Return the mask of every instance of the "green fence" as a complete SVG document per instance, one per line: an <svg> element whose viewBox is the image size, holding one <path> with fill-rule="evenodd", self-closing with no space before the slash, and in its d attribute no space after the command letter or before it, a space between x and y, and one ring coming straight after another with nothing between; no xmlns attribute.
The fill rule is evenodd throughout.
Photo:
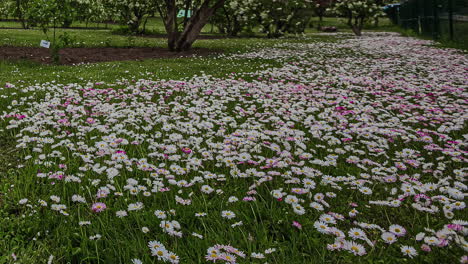
<svg viewBox="0 0 468 264"><path fill-rule="evenodd" d="M450 40L468 48L468 0L404 0L398 5L391 6L387 11L391 20L406 29L410 29L420 35L438 40L446 41Z"/></svg>

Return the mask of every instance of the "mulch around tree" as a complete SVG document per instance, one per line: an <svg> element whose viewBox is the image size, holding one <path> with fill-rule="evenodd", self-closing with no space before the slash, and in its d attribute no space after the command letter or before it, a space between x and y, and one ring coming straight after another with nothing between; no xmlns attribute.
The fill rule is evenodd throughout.
<svg viewBox="0 0 468 264"><path fill-rule="evenodd" d="M171 52L165 48L140 47L136 48L119 48L104 47L100 48L65 48L60 50L60 64L65 65L73 65L83 63L92 63L118 61L139 61L147 59L170 58L175 58L197 56L205 56L223 53L220 51L200 48L196 48L189 51L179 52ZM29 60L43 64L52 64L51 51L45 48L29 47L0 47L0 60Z"/></svg>

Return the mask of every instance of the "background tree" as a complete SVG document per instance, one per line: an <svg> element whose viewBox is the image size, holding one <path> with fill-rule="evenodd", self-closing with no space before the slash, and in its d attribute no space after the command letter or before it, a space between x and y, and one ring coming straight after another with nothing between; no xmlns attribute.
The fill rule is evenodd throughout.
<svg viewBox="0 0 468 264"><path fill-rule="evenodd" d="M107 7L104 5L105 1L93 0L76 0L72 2L72 6L75 11L76 15L75 14L75 19L82 22L86 22L86 28L90 22L102 22L109 18L109 11L111 11L110 5Z"/></svg>
<svg viewBox="0 0 468 264"><path fill-rule="evenodd" d="M385 6L386 1L384 0L374 0L376 5L382 8L383 8L384 4ZM376 16L374 16L374 26L377 27L379 26L379 20L380 16L378 15Z"/></svg>
<svg viewBox="0 0 468 264"><path fill-rule="evenodd" d="M313 2L315 5L314 11L316 15L319 19L319 22L317 26L317 29L320 30L323 24L323 18L325 15L328 8L333 4L333 0L314 0Z"/></svg>
<svg viewBox="0 0 468 264"><path fill-rule="evenodd" d="M283 35L287 32L292 33L303 33L310 19L312 11L312 2L305 0L260 0L261 6L263 9L260 13L260 21L263 31L267 33L269 37L278 37Z"/></svg>
<svg viewBox="0 0 468 264"><path fill-rule="evenodd" d="M155 0L107 0L107 6L117 15L118 19L122 25L128 27L129 32L136 33L142 33L141 25L145 22L149 15L153 13L155 9Z"/></svg>
<svg viewBox="0 0 468 264"><path fill-rule="evenodd" d="M375 0L337 0L334 5L332 9L333 12L339 15L347 18L347 24L357 36L361 36L364 25L369 19L384 15L382 8L376 4Z"/></svg>
<svg viewBox="0 0 468 264"><path fill-rule="evenodd" d="M22 26L22 28L26 29L30 27L30 26L29 22L27 18L29 9L30 11L31 4L34 0L14 0L14 2L12 5L11 4L13 17L17 18L20 22Z"/></svg>
<svg viewBox="0 0 468 264"><path fill-rule="evenodd" d="M0 19L7 19L11 15L11 11L13 8L13 2L11 1L0 1Z"/></svg>
<svg viewBox="0 0 468 264"><path fill-rule="evenodd" d="M66 27L70 26L75 16L75 11L72 5L72 0L30 0L28 8L25 15L28 22L33 25L41 28L46 34L49 28Z"/></svg>
<svg viewBox="0 0 468 264"><path fill-rule="evenodd" d="M168 46L171 51L182 51L189 50L199 35L203 27L206 25L217 9L221 8L225 5L225 0L185 0L181 1L171 0L156 0L155 3L158 11L163 21L168 37ZM180 10L191 10L193 14L189 17L186 11L184 17L178 19L177 16Z"/></svg>
<svg viewBox="0 0 468 264"><path fill-rule="evenodd" d="M309 0L258 0L254 1L236 0L227 0L226 4L214 17L214 22L222 32L226 31L229 35L236 35L242 31L252 32L257 27L262 33L266 33L270 37L278 37L287 33L303 33L313 13L313 3Z"/></svg>
<svg viewBox="0 0 468 264"><path fill-rule="evenodd" d="M212 23L217 27L220 33L226 34L230 36L236 36L243 31L252 32L254 27L258 24L259 18L257 10L260 10L260 2L254 1L231 0L227 0L225 4L222 8L218 9L210 21Z"/></svg>

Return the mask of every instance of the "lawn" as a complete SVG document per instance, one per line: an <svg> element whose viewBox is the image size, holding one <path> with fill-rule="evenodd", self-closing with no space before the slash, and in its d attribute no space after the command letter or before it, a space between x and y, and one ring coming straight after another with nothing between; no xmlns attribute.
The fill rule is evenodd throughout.
<svg viewBox="0 0 468 264"><path fill-rule="evenodd" d="M100 63L71 66L37 64L27 61L0 61L0 158L3 164L0 171L0 263L294 263L458 263L466 257L468 225L465 206L466 178L467 94L468 57L458 50L434 48L433 42L404 37L391 33L367 31L361 39L347 33L331 34L308 33L304 36L278 39L252 38L200 40L194 46L222 50L223 54L201 57ZM108 30L67 30L74 40L73 46L164 46L164 39L117 35ZM0 45L35 46L44 37L40 31L4 29L0 31Z"/></svg>

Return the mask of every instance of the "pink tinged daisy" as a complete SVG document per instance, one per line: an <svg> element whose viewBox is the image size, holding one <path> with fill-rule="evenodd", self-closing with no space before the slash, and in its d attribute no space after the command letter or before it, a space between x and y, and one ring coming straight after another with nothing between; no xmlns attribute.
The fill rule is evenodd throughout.
<svg viewBox="0 0 468 264"><path fill-rule="evenodd" d="M161 242L157 241L150 241L149 243L148 241L148 246L151 250L160 248L164 248L164 246Z"/></svg>
<svg viewBox="0 0 468 264"><path fill-rule="evenodd" d="M365 239L366 237L366 235L362 229L356 228L351 228L348 233L348 236L354 239Z"/></svg>
<svg viewBox="0 0 468 264"><path fill-rule="evenodd" d="M336 220L335 219L332 215L328 214L322 214L319 219L320 221L331 224L336 224Z"/></svg>
<svg viewBox="0 0 468 264"><path fill-rule="evenodd" d="M404 255L409 257L412 258L418 255L417 251L413 248L415 247L407 246L401 246L401 251L403 254Z"/></svg>
<svg viewBox="0 0 468 264"><path fill-rule="evenodd" d="M431 252L432 250L430 246L426 244L422 244L424 245L421 245L421 250L425 252Z"/></svg>
<svg viewBox="0 0 468 264"><path fill-rule="evenodd" d="M128 215L126 211L122 210L120 210L116 212L116 216L119 218L122 218L127 216Z"/></svg>
<svg viewBox="0 0 468 264"><path fill-rule="evenodd" d="M425 233L421 232L417 234L415 238L417 242L418 241L422 241L420 240L424 239L425 235Z"/></svg>
<svg viewBox="0 0 468 264"><path fill-rule="evenodd" d="M142 204L144 203L138 202L130 204L128 206L128 211L135 211L143 209L144 205Z"/></svg>
<svg viewBox="0 0 468 264"><path fill-rule="evenodd" d="M185 154L189 154L193 151L189 148L186 147L181 149L183 153L184 152Z"/></svg>
<svg viewBox="0 0 468 264"><path fill-rule="evenodd" d="M301 215L305 214L305 210L304 207L300 206L302 205L297 204L293 204L293 210L296 214Z"/></svg>
<svg viewBox="0 0 468 264"><path fill-rule="evenodd" d="M79 195L73 195L72 197L72 201L75 202L82 203L86 203L86 199L83 197Z"/></svg>
<svg viewBox="0 0 468 264"><path fill-rule="evenodd" d="M346 237L344 233L345 232L343 232L337 228L335 227L329 227L328 232L328 233L337 237L338 238L344 238Z"/></svg>
<svg viewBox="0 0 468 264"><path fill-rule="evenodd" d="M286 203L291 204L295 204L299 202L299 200L296 196L292 195L288 195L285 200Z"/></svg>
<svg viewBox="0 0 468 264"><path fill-rule="evenodd" d="M253 252L252 254L251 252L251 257L253 258L260 259L264 259L265 257L266 256L262 253L257 253Z"/></svg>
<svg viewBox="0 0 468 264"><path fill-rule="evenodd" d="M317 230L318 232L323 233L327 233L329 231L329 227L328 227L327 223L320 221L316 221L314 224L314 226Z"/></svg>
<svg viewBox="0 0 468 264"><path fill-rule="evenodd" d="M242 226L244 224L242 223L244 222L240 221L238 222L237 222L231 225L232 228L239 226Z"/></svg>
<svg viewBox="0 0 468 264"><path fill-rule="evenodd" d="M158 248L154 249L151 249L151 255L154 256L158 257L158 260L164 260L166 259L167 251L165 248Z"/></svg>
<svg viewBox="0 0 468 264"><path fill-rule="evenodd" d="M318 202L324 201L322 200L326 197L321 193L318 193L314 195L314 200Z"/></svg>
<svg viewBox="0 0 468 264"><path fill-rule="evenodd" d="M323 205L320 204L316 202L311 202L309 206L312 208L313 208L319 211L323 211L324 209Z"/></svg>
<svg viewBox="0 0 468 264"><path fill-rule="evenodd" d="M348 213L350 217L354 217L359 213L358 210L354 209L353 209Z"/></svg>
<svg viewBox="0 0 468 264"><path fill-rule="evenodd" d="M302 229L302 225L298 222L297 221L293 221L292 226L293 226L299 229Z"/></svg>
<svg viewBox="0 0 468 264"><path fill-rule="evenodd" d="M201 191L204 193L209 194L213 192L214 190L213 188L208 185L204 185L201 187Z"/></svg>
<svg viewBox="0 0 468 264"><path fill-rule="evenodd" d="M204 238L203 235L193 232L191 235L200 239L203 239Z"/></svg>
<svg viewBox="0 0 468 264"><path fill-rule="evenodd" d="M179 263L179 257L172 252L167 252L166 257L167 260L171 263Z"/></svg>
<svg viewBox="0 0 468 264"><path fill-rule="evenodd" d="M160 210L156 210L154 213L157 218L162 219L166 219L167 217L166 213L165 212Z"/></svg>
<svg viewBox="0 0 468 264"><path fill-rule="evenodd" d="M79 224L79 226L84 226L89 225L92 223L89 221L80 221Z"/></svg>
<svg viewBox="0 0 468 264"><path fill-rule="evenodd" d="M384 241L384 242L388 244L392 244L397 241L397 239L395 235L393 233L389 232L384 232L381 236L381 237Z"/></svg>
<svg viewBox="0 0 468 264"><path fill-rule="evenodd" d="M468 264L468 256L466 255L465 255L461 257L460 260L460 264Z"/></svg>
<svg viewBox="0 0 468 264"><path fill-rule="evenodd" d="M344 249L345 249L357 256L361 256L366 254L366 250L365 250L364 246L361 245L353 241L345 241L344 245Z"/></svg>
<svg viewBox="0 0 468 264"><path fill-rule="evenodd" d="M222 253L221 255L220 253L219 259L222 260L223 260L230 263L236 263L236 256L233 255L228 253Z"/></svg>
<svg viewBox="0 0 468 264"><path fill-rule="evenodd" d="M229 211L225 210L227 211L222 211L221 214L222 217L228 219L232 219L236 217L235 213L231 211Z"/></svg>
<svg viewBox="0 0 468 264"><path fill-rule="evenodd" d="M399 225L392 225L389 227L389 231L395 235L399 237L404 236L406 233L406 229L403 227Z"/></svg>
<svg viewBox="0 0 468 264"><path fill-rule="evenodd" d="M105 210L106 209L106 205L103 203L101 202L97 202L99 203L95 203L93 204L91 209L93 210L91 211L97 212L101 212Z"/></svg>
<svg viewBox="0 0 468 264"><path fill-rule="evenodd" d="M333 251L337 250L341 250L342 248L342 244L340 243L334 243L332 244L327 244L327 250Z"/></svg>
<svg viewBox="0 0 468 264"><path fill-rule="evenodd" d="M366 187L363 187L359 188L359 191L364 194L366 195L370 195L372 194L372 190L370 188Z"/></svg>
<svg viewBox="0 0 468 264"><path fill-rule="evenodd" d="M425 237L424 240L425 243L431 246L435 246L439 244L440 242L441 241L437 238L433 236L429 237Z"/></svg>

